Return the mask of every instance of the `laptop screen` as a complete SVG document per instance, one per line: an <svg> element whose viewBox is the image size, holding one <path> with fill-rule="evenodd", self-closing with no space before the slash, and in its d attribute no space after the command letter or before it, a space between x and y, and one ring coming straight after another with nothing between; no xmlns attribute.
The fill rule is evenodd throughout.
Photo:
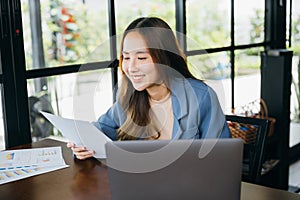
<svg viewBox="0 0 300 200"><path fill-rule="evenodd" d="M145 200L162 199L190 199L225 199L236 200L240 199L241 176L242 164L243 144L240 139L206 139L202 140L175 140L145 141L126 141L110 142L106 144L106 148L107 158L106 162L108 167L110 184L112 199L116 200L120 199L125 200L141 199Z"/></svg>

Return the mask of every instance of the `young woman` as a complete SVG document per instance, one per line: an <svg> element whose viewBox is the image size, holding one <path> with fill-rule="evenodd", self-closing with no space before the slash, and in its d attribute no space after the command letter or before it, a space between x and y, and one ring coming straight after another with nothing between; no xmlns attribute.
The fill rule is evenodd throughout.
<svg viewBox="0 0 300 200"><path fill-rule="evenodd" d="M207 85L193 76L188 69L186 59L178 44L177 39L168 24L159 18L151 17L135 19L127 28L124 33L121 43L120 65L122 72L122 80L118 95L117 102L103 115L93 124L113 140L144 140L176 139L223 138L230 137L230 132L215 92ZM68 143L67 147L71 147L75 155L80 159L84 159L93 156L93 150L88 150L84 147L77 147L72 143Z"/></svg>

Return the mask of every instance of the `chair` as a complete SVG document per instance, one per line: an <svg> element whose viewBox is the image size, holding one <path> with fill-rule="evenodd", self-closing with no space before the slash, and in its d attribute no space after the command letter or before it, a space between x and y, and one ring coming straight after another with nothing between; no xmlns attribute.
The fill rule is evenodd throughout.
<svg viewBox="0 0 300 200"><path fill-rule="evenodd" d="M243 159L243 163L242 180L246 182L254 183L258 183L260 179L261 175L262 166L264 151L266 136L269 130L270 121L266 119L246 117L231 115L226 115L226 119L230 129L232 137L236 138L237 137L243 139L244 143Z"/></svg>

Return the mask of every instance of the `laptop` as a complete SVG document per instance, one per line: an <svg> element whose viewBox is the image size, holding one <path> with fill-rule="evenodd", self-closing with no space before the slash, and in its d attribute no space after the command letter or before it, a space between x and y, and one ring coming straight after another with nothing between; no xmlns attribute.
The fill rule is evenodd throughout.
<svg viewBox="0 0 300 200"><path fill-rule="evenodd" d="M243 144L242 139L214 139L192 140L181 140L137 141L119 141L109 142L105 145L107 156L106 163L108 167L111 194L113 200L154 200L168 200L166 199L179 200L186 199L191 200L195 199L214 200L240 200L243 148Z"/></svg>

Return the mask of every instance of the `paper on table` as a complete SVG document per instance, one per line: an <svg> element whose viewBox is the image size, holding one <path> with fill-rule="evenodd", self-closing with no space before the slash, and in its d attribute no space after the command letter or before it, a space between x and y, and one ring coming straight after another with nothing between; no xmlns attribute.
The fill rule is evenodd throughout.
<svg viewBox="0 0 300 200"><path fill-rule="evenodd" d="M109 138L102 132L89 122L85 121L72 119L68 119L41 111L42 114L61 132L64 137L65 137L72 142L79 146L84 146L88 148L86 149L90 149L95 151L95 153L94 157L104 159L102 158L106 158L105 145L106 141L111 141L111 139Z"/></svg>
<svg viewBox="0 0 300 200"><path fill-rule="evenodd" d="M26 149L14 150L8 150L0 152L0 172L4 170L26 169L39 166L40 167L44 167L65 165L64 158L63 160L61 147L47 147L45 148Z"/></svg>
<svg viewBox="0 0 300 200"><path fill-rule="evenodd" d="M68 165L66 165L62 155L62 151L60 146L56 147L52 147L40 148L29 149L9 150L0 152L0 185L25 178L41 174L68 167Z"/></svg>

